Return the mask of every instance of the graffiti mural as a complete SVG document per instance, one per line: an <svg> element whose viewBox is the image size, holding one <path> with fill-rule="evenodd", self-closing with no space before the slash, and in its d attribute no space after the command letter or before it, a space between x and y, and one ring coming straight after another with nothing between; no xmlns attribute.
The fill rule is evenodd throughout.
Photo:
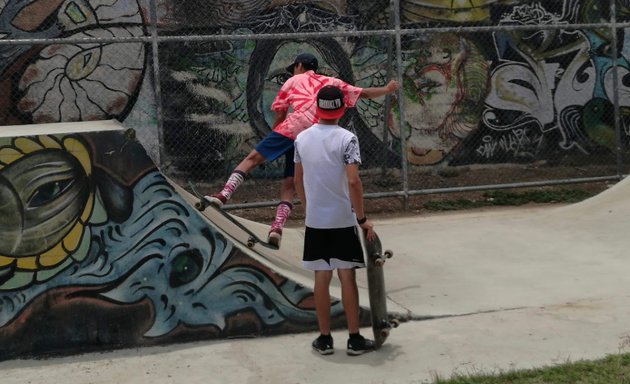
<svg viewBox="0 0 630 384"><path fill-rule="evenodd" d="M2 125L124 118L133 106L143 81L146 64L145 44L141 43L110 42L106 43L87 43L39 45L4 45L0 47L0 85L5 91L0 99L0 121ZM143 13L137 1L66 0L52 1L23 1L9 0L2 3L0 15L0 32L5 39L98 38L123 38L145 36L145 25Z"/></svg>
<svg viewBox="0 0 630 384"><path fill-rule="evenodd" d="M457 158L460 163L516 161L531 161L570 154L580 156L612 154L618 144L613 119L613 63L610 33L600 30L569 30L559 29L524 31L511 31L507 28L505 32L494 32L493 37L496 59L491 72L491 81L485 109L481 115L483 122L473 140L467 141L467 147ZM516 6L501 16L499 25L568 25L574 23L593 23L601 21L603 9L594 1L566 1L561 8L534 3ZM619 104L623 108L629 104L627 83L624 79L630 67L628 60L623 55L617 62L619 79ZM621 114L623 141L628 141L628 116ZM622 35L619 53L625 54L623 47L625 39Z"/></svg>
<svg viewBox="0 0 630 384"><path fill-rule="evenodd" d="M459 144L472 131L477 129L488 87L488 64L474 42L464 37L451 34L438 34L425 39L408 40L405 52L405 69L403 73L403 87L405 99L405 124L403 131L407 151L406 157L410 163L419 165L438 163ZM401 135L398 129L400 122L390 124L392 134L398 139Z"/></svg>
<svg viewBox="0 0 630 384"><path fill-rule="evenodd" d="M492 10L502 6L523 3L523 0L469 0L463 1L441 0L401 0L401 15L404 23L414 23L422 21L460 23L486 23L491 17Z"/></svg>
<svg viewBox="0 0 630 384"><path fill-rule="evenodd" d="M2 199L0 226L0 336L3 347L0 359L20 354L39 354L76 347L49 335L77 316L89 318L100 312L110 319L118 313L127 313L130 306L146 305L147 309L137 314L142 321L103 324L86 336L77 336L84 347L97 343L102 347L154 344L182 333L223 337L244 334L260 334L314 328L316 323L311 290L281 276L243 254L233 243L218 232L182 199L147 157L139 144L120 133L95 133L79 135L24 137L0 139L0 195ZM340 303L333 305L333 314L339 322L342 311ZM24 330L30 326L36 327L27 337ZM74 311L63 310L72 303Z"/></svg>
<svg viewBox="0 0 630 384"><path fill-rule="evenodd" d="M274 114L268 109L276 92L289 75L283 70L297 52L309 51L319 57L321 72L364 87L379 86L401 73L403 80L402 100L383 98L376 100L361 99L356 108L349 110L342 123L361 139L365 167L400 167L403 160L418 166L536 161L571 156L607 155L618 147L613 118L613 94L618 91L624 146L629 137L628 44L624 29L617 37L619 88L613 84L612 35L609 28L585 29L561 28L573 24L607 23L610 19L609 8L594 0L479 0L457 1L431 0L400 0L402 29L422 28L425 32L401 35L402 66L398 69L393 36L373 34L345 37L293 38L293 32L357 32L392 28L393 16L390 1L326 0L294 1L253 1L229 0L210 3L166 0L158 1L158 27L161 35L284 34L286 38L162 42L158 47L161 99L153 103L151 64L148 44L122 40L130 37L149 36L148 6L140 1L65 0L24 2L8 0L0 8L0 36L6 39L101 37L121 40L112 42L0 46L0 82L6 91L0 98L2 124L16 124L127 118L136 109L160 107L163 147L171 166L190 180L222 180L270 129ZM432 27L500 26L501 32L432 33ZM283 157L274 164L256 170L254 176L280 177ZM629 14L627 2L617 0L618 22L624 22ZM512 26L537 26L541 29L511 30ZM146 111L147 119L155 119L157 111ZM401 121L401 102L405 116Z"/></svg>
<svg viewBox="0 0 630 384"><path fill-rule="evenodd" d="M195 32L202 28L211 33L216 25L229 26L240 33L258 34L267 33L286 33L288 38L279 40L249 40L169 45L160 60L164 68L162 82L166 88L176 90L164 106L166 146L173 152L185 145L188 155L178 160L178 166L194 171L202 169L199 178L206 179L230 172L242 157L249 152L259 139L270 131L273 115L269 108L277 91L289 75L284 68L291 63L297 52L308 51L318 57L321 72L364 87L384 85L393 74L391 65L388 73L387 45L391 41L381 38L359 39L341 39L337 38L303 39L291 38L291 32L357 31L367 25L378 27L387 19L387 4L379 2L320 2L271 2L268 7L251 8L243 7L250 12L237 23L220 12L207 12L216 19L211 24L196 17ZM383 101L367 101L362 99L355 109L349 112L341 123L356 132L362 142L367 164L386 164L390 166L400 163L400 156L390 149L389 136L383 138L383 130L387 130L382 119ZM173 18L189 21L185 5L179 14L175 10ZM208 175L208 164L222 164L213 168ZM196 13L205 13L196 8Z"/></svg>
<svg viewBox="0 0 630 384"><path fill-rule="evenodd" d="M186 141L191 152L178 163L205 180L230 172L260 138L269 132L273 116L269 108L278 88L289 75L283 70L298 51L312 51L322 64L321 72L365 87L382 85L399 70L403 78L404 125L400 127L400 111L396 100L363 100L345 116L341 123L358 134L366 155L365 167L383 166L398 167L404 159L414 165L526 162L556 157L603 154L617 146L612 121L612 74L611 39L609 31L560 29L562 25L603 22L610 18L598 2L572 0L540 2L530 0L452 1L402 0L401 5L402 28L429 28L426 33L402 35L402 67L398 69L392 55L392 40L384 37L293 39L289 33L331 31L350 32L373 28L384 28L392 22L387 2L330 1L272 2L259 7L241 7L240 22L222 12L210 12L211 21L193 17L185 5L172 19L193 18L195 28L215 33L217 26L240 33L288 33L286 39L215 42L171 47L181 54L164 56L162 60L169 71L164 72L163 82L178 92L165 106L167 121L167 146L175 152ZM506 31L490 33L431 33L430 26L499 25ZM510 31L510 26L555 26L551 29ZM623 57L617 62L622 80L628 69L628 61ZM629 101L624 97L619 103L625 108ZM619 91L621 95L627 94L623 85Z"/></svg>

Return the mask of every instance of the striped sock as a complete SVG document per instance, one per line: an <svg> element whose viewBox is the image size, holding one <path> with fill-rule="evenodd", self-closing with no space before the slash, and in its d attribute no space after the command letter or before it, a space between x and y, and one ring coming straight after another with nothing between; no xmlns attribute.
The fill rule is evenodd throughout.
<svg viewBox="0 0 630 384"><path fill-rule="evenodd" d="M237 170L235 170L230 176L227 181L220 194L224 196L228 201L234 192L241 184L244 180L245 176L244 172Z"/></svg>
<svg viewBox="0 0 630 384"><path fill-rule="evenodd" d="M277 210L276 217L272 225L272 229L278 229L282 230L290 214L293 207L291 203L286 201L282 201L277 205Z"/></svg>

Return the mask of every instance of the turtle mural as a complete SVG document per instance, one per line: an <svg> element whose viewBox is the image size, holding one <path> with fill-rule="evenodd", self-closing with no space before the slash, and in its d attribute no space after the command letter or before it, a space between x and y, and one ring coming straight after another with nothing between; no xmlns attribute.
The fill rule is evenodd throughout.
<svg viewBox="0 0 630 384"><path fill-rule="evenodd" d="M0 193L3 203L0 207L0 340L3 346L0 358L65 351L145 345L193 339L267 334L316 328L316 321L311 290L281 275L244 254L241 249L219 232L182 198L155 167L139 143L119 131L60 135L46 135L0 139ZM333 313L338 323L343 317L341 303L334 303Z"/></svg>

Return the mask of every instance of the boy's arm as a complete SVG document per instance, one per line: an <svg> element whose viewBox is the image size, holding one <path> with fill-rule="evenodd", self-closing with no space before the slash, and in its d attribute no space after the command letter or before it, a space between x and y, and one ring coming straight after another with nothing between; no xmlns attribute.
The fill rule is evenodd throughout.
<svg viewBox="0 0 630 384"><path fill-rule="evenodd" d="M354 163L352 164L347 164L345 168L349 186L350 200L358 220L366 218L363 202L363 194L362 183L359 174L359 163ZM372 241L375 236L372 223L368 219L359 226L367 231L366 236L367 240Z"/></svg>
<svg viewBox="0 0 630 384"><path fill-rule="evenodd" d="M384 95L393 93L399 89L399 83L394 80L390 80L386 86L380 87L373 87L365 88L361 91L360 98L368 98L373 99Z"/></svg>
<svg viewBox="0 0 630 384"><path fill-rule="evenodd" d="M294 176L294 183L295 189L299 199L304 207L305 212L306 210L306 198L304 189L303 178L303 169L301 163L295 163Z"/></svg>

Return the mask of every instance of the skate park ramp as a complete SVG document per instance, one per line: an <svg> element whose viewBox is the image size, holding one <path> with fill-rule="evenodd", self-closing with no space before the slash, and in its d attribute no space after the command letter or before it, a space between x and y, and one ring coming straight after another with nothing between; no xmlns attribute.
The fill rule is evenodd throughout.
<svg viewBox="0 0 630 384"><path fill-rule="evenodd" d="M630 180L625 178L607 190L587 200L570 205L550 207L533 207L440 214L416 218L402 218L389 223L380 232L394 250L404 267L399 269L397 262L392 262L387 270L389 298L410 311L414 316L429 317L449 316L517 308L532 307L571 302L585 297L601 297L630 286L630 276L626 272L629 266L627 252L630 246L626 225L630 216ZM417 239L417 247L409 252L401 250L400 245L409 240L411 230Z"/></svg>
<svg viewBox="0 0 630 384"><path fill-rule="evenodd" d="M291 333L316 330L311 278L300 270L301 246L299 231L288 233L282 249L269 252L257 245L250 250L242 240L245 233L231 224L220 211L197 212L190 195L163 175L137 140L133 130L127 130L117 121L28 125L2 128L0 140L0 325L0 359L37 355L166 344L193 340ZM333 325L340 326L344 318L341 303L336 298L332 304ZM244 222L258 232L264 231L259 223ZM367 323L369 314L365 308L360 312L363 323Z"/></svg>

